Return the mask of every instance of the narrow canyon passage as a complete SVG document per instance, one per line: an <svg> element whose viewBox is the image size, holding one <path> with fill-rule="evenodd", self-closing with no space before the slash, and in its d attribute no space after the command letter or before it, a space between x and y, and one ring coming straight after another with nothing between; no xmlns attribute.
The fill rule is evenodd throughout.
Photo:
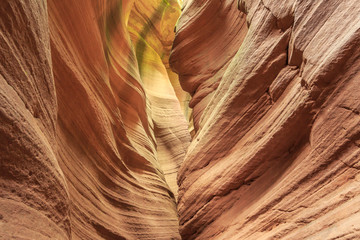
<svg viewBox="0 0 360 240"><path fill-rule="evenodd" d="M175 34L174 27L180 14L180 5L177 0L129 1L109 0L0 1L1 50L1 170L0 239L180 239L176 206L177 190L176 175L191 139L189 126L191 111L188 107L189 94L182 90L176 74L170 70L168 59Z"/></svg>
<svg viewBox="0 0 360 240"><path fill-rule="evenodd" d="M0 239L188 239L243 240L276 239L302 240L360 239L360 3L355 0L114 0L1 0L0 8Z"/></svg>

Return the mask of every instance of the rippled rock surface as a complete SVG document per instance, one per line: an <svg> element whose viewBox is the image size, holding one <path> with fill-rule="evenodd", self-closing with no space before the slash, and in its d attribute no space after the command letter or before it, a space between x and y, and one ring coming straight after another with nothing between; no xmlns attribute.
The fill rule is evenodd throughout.
<svg viewBox="0 0 360 240"><path fill-rule="evenodd" d="M9 1L0 1L0 196L0 239L179 239L176 199L177 192L176 173L190 141L187 123L179 102L185 102L186 94L177 98L172 82L179 86L175 74L169 69L168 58L174 35L173 28L180 13L180 6L176 0L165 1L157 0L140 2L115 0L55 0Z"/></svg>
<svg viewBox="0 0 360 240"><path fill-rule="evenodd" d="M276 239L302 240L360 239L360 5L358 0L68 0L0 0L0 239L188 239L243 240Z"/></svg>
<svg viewBox="0 0 360 240"><path fill-rule="evenodd" d="M179 20L170 63L178 74L183 88L193 96L190 105L195 108L193 113L196 133L178 175L180 231L183 239L255 239L360 239L360 116L360 5L358 1L270 0L213 0L195 1L189 0L184 2L183 12Z"/></svg>

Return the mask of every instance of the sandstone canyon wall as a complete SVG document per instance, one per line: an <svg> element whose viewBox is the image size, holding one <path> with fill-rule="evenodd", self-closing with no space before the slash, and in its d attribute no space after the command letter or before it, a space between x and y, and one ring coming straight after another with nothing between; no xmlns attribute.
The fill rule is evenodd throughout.
<svg viewBox="0 0 360 240"><path fill-rule="evenodd" d="M360 4L355 0L183 0L0 0L0 239L253 239L360 239Z"/></svg>
<svg viewBox="0 0 360 240"><path fill-rule="evenodd" d="M179 239L178 220L175 202L177 193L176 174L190 140L187 122L184 117L179 102L185 102L185 92L179 100L170 82L176 83L176 79L170 80L171 72L168 65L168 58L174 34L173 28L180 13L179 3L175 0L166 1L156 0L139 2L115 0L49 0L9 1L0 1L0 80L0 174L1 194L0 215L0 239Z"/></svg>
<svg viewBox="0 0 360 240"><path fill-rule="evenodd" d="M184 161L178 173L179 194L178 209L180 221L180 233L184 239L346 239L360 239L360 27L360 3L356 0L342 1L286 0L282 1L258 0L219 1L215 0L193 1L187 0L178 23L170 63L179 76L183 88L193 96L190 104L194 109L193 116L197 132L189 147Z"/></svg>

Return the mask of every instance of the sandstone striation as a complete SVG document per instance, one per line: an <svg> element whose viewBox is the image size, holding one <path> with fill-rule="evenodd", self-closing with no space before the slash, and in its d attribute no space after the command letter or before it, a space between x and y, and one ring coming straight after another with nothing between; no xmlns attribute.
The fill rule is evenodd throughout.
<svg viewBox="0 0 360 240"><path fill-rule="evenodd" d="M190 140L187 122L184 117L179 103L185 99L177 98L169 76L173 74L166 63L174 36L173 28L180 13L180 6L176 0L164 1L158 0L137 2L116 0L42 1L38 0L26 1L0 1L0 174L0 239L179 239L178 222L175 197L177 193L176 174ZM140 43L133 35L144 38ZM169 20L164 24L161 17L165 17ZM137 9L142 6L140 17Z"/></svg>
<svg viewBox="0 0 360 240"><path fill-rule="evenodd" d="M287 239L291 240L314 239L360 239L360 5L357 0L141 0L0 0L0 239L203 239L230 240Z"/></svg>
<svg viewBox="0 0 360 240"><path fill-rule="evenodd" d="M177 31L170 60L173 69L179 74L181 86L194 97L192 101L194 120L197 131L178 174L179 194L178 209L180 220L180 233L184 239L360 239L360 116L360 5L358 1L341 1L285 0L281 1L259 0L220 1L216 0L195 1L187 0L177 26Z"/></svg>

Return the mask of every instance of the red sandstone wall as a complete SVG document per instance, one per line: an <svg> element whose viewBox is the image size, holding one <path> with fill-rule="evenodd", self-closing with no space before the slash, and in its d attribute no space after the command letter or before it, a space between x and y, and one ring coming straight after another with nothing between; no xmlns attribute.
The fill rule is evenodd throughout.
<svg viewBox="0 0 360 240"><path fill-rule="evenodd" d="M220 1L216 0L194 1L187 0L181 15L170 61L175 71L179 73L181 85L193 95L194 120L197 131L178 174L180 231L183 239L336 239L360 239L360 116L360 5L358 1L307 1L287 0L281 1L259 0ZM246 25L242 22L246 16Z"/></svg>
<svg viewBox="0 0 360 240"><path fill-rule="evenodd" d="M177 192L176 174L190 139L187 125L164 65L159 56L169 56L170 46L157 49L151 56L161 60L150 65L145 62L140 66L139 57L147 60L148 55L135 49L128 30L128 20L133 7L133 1L105 0L90 1L86 0L21 1L0 1L0 182L1 186L0 201L0 239L179 239L175 196ZM164 70L155 78L147 77L146 83L156 85L159 81L166 89L159 87L150 94L145 87L145 79L138 68L154 71L159 68ZM179 13L179 6L176 1L171 1L173 8L161 8L156 14L161 17L169 11L173 13L173 25ZM142 15L146 19L153 14L152 9L163 5L161 1L143 2L149 10ZM173 27L165 25L164 29L172 33L168 38L174 38ZM158 92L167 94L154 100L152 96ZM167 112L166 119L162 120L158 113ZM147 32L152 33L157 31L151 24ZM170 98L172 105L163 105ZM137 25L144 26L144 22L138 21Z"/></svg>
<svg viewBox="0 0 360 240"><path fill-rule="evenodd" d="M172 27L180 13L178 1L71 0L2 0L0 7L0 239L180 239L180 235L185 239L360 239L360 79L360 4L355 0L284 0L280 1L262 0L185 0L181 16L176 25L176 35L170 60L169 51L174 36ZM177 77L169 68L169 63L179 76L181 86L190 94L196 135L189 146L188 124L182 114L191 115L187 105L190 96L180 90ZM179 192L177 205L176 173L181 164L178 175Z"/></svg>

